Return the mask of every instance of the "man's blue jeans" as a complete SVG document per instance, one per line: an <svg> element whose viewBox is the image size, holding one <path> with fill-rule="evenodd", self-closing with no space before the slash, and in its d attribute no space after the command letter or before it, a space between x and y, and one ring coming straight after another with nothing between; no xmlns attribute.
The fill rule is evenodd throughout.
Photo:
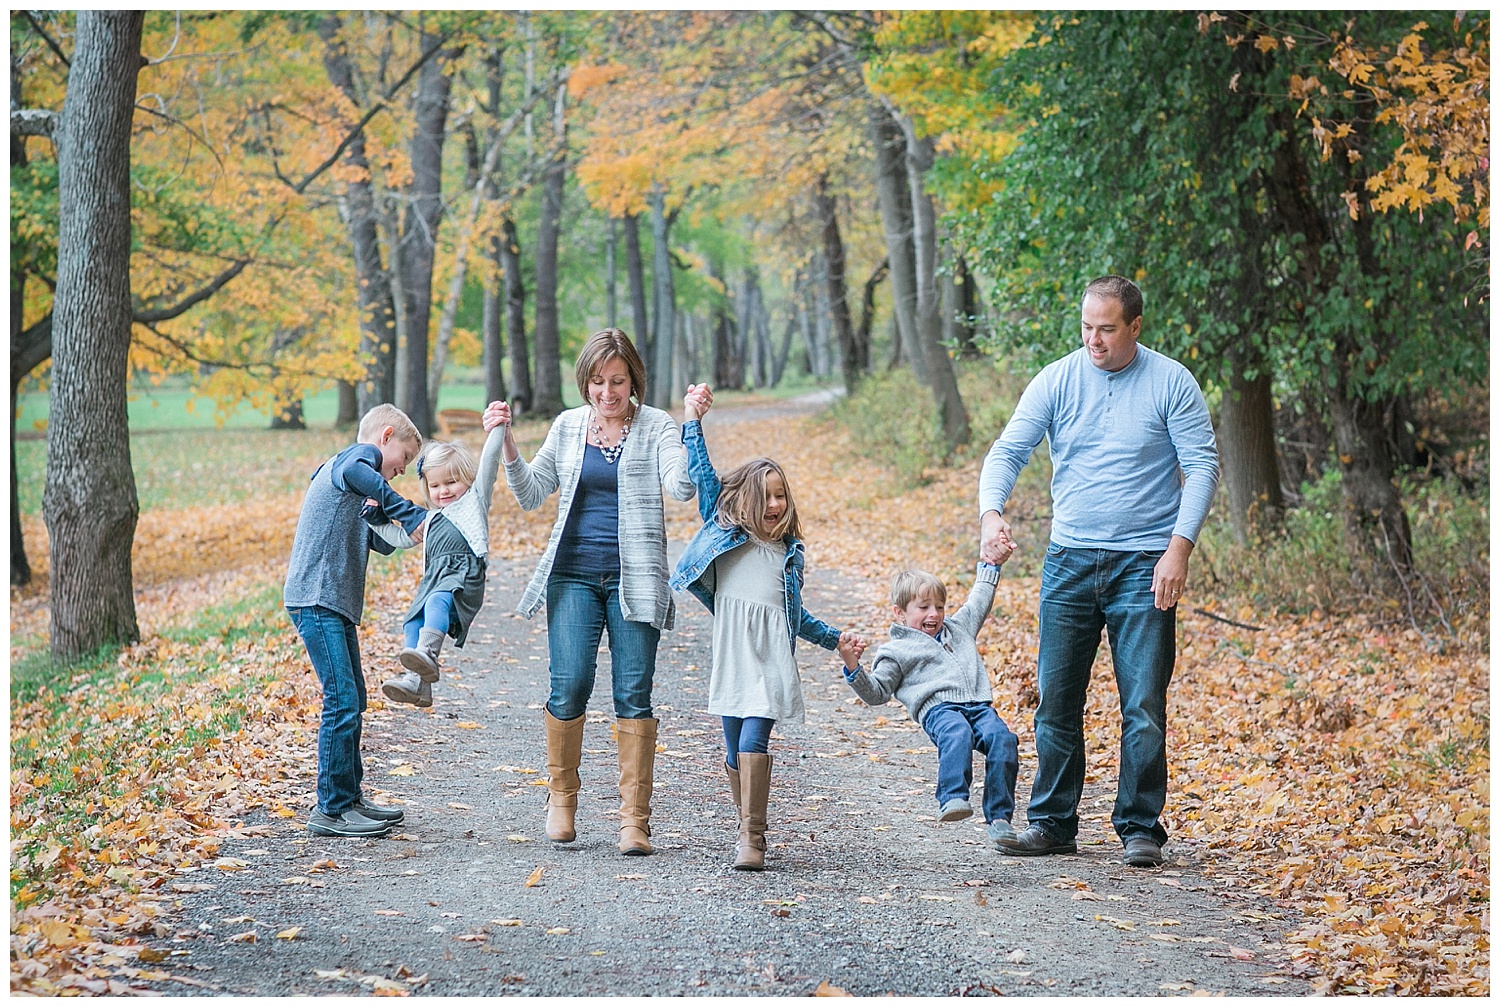
<svg viewBox="0 0 1500 1007"><path fill-rule="evenodd" d="M938 749L938 776L936 795L939 806L954 798L969 799L972 781L973 752L977 750L985 756L984 821L1011 820L1014 808L1014 795L1018 769L1017 738L990 705L981 703L943 703L933 705L921 724Z"/></svg>
<svg viewBox="0 0 1500 1007"><path fill-rule="evenodd" d="M1161 845L1168 837L1159 820L1166 799L1166 695L1174 667L1176 610L1155 609L1151 586L1154 568L1163 553L1064 548L1052 543L1047 550L1040 595L1038 683L1040 698L1035 723L1038 766L1028 810L1028 820L1060 842L1077 838L1078 811L1086 770L1083 723L1086 695L1103 628L1108 630L1122 717L1119 783L1111 821L1122 842L1143 835Z"/></svg>
<svg viewBox="0 0 1500 1007"><path fill-rule="evenodd" d="M287 609L303 641L322 687L322 709L318 735L318 759L316 792L318 808L330 816L339 816L360 800L363 770L360 752L363 713L366 708L366 691L360 660L356 625L339 613L321 606Z"/></svg>
<svg viewBox="0 0 1500 1007"><path fill-rule="evenodd" d="M660 632L649 623L625 620L619 604L619 575L583 575L553 572L547 585L547 609L551 691L546 707L557 720L572 720L585 713L595 682L598 649L604 630L608 629L615 716L626 719L652 718L651 696Z"/></svg>

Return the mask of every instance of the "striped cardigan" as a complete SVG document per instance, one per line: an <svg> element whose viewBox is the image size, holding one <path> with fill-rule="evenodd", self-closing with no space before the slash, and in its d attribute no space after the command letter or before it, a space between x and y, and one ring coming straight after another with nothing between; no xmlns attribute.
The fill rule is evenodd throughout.
<svg viewBox="0 0 1500 1007"><path fill-rule="evenodd" d="M672 629L676 608L668 582L663 492L683 502L693 498L696 489L688 476L685 453L675 421L666 411L640 404L617 464L621 609L626 620L649 623L660 631ZM560 490L558 513L545 550L517 610L530 619L545 603L546 588L579 481L591 408L586 405L562 412L554 421L541 448L530 463L521 458L505 464L507 483L523 511L537 509L555 490Z"/></svg>

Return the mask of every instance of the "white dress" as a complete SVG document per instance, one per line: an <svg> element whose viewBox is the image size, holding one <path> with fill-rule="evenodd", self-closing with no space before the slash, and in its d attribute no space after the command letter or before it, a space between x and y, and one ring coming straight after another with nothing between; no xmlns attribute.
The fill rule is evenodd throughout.
<svg viewBox="0 0 1500 1007"><path fill-rule="evenodd" d="M752 536L750 540L714 560L715 575L712 666L708 712L718 716L761 717L782 721L801 722L805 716L800 678L793 654L784 602L785 545L764 542Z"/></svg>

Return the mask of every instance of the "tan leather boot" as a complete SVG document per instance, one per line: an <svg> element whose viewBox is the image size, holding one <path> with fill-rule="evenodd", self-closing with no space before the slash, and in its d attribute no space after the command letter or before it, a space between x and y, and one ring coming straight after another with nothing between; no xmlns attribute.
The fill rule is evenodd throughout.
<svg viewBox="0 0 1500 1007"><path fill-rule="evenodd" d="M770 773L772 761L768 753L742 753L738 755L741 809L739 837L734 869L759 871L764 869L766 821Z"/></svg>
<svg viewBox="0 0 1500 1007"><path fill-rule="evenodd" d="M585 715L566 721L559 720L544 709L547 763L549 774L545 832L548 839L555 842L572 842L576 839L575 818L580 783L578 768L580 764Z"/></svg>
<svg viewBox="0 0 1500 1007"><path fill-rule="evenodd" d="M651 799L653 787L655 749L658 721L654 718L627 719L619 717L616 722L619 754L621 810L619 848L623 854L635 856L650 854L653 850L649 841L650 829Z"/></svg>
<svg viewBox="0 0 1500 1007"><path fill-rule="evenodd" d="M725 768L736 813L737 830L743 818L743 814L741 810L740 783L740 775L738 769L731 767L726 763Z"/></svg>

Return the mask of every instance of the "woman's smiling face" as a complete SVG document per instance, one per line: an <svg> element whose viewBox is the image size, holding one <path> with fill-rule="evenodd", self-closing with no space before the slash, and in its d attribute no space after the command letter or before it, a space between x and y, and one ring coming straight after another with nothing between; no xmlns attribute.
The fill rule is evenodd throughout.
<svg viewBox="0 0 1500 1007"><path fill-rule="evenodd" d="M624 360L617 356L604 360L589 378L588 394L591 405L600 417L612 420L622 420L628 417L631 406L630 399L632 391L631 378Z"/></svg>

